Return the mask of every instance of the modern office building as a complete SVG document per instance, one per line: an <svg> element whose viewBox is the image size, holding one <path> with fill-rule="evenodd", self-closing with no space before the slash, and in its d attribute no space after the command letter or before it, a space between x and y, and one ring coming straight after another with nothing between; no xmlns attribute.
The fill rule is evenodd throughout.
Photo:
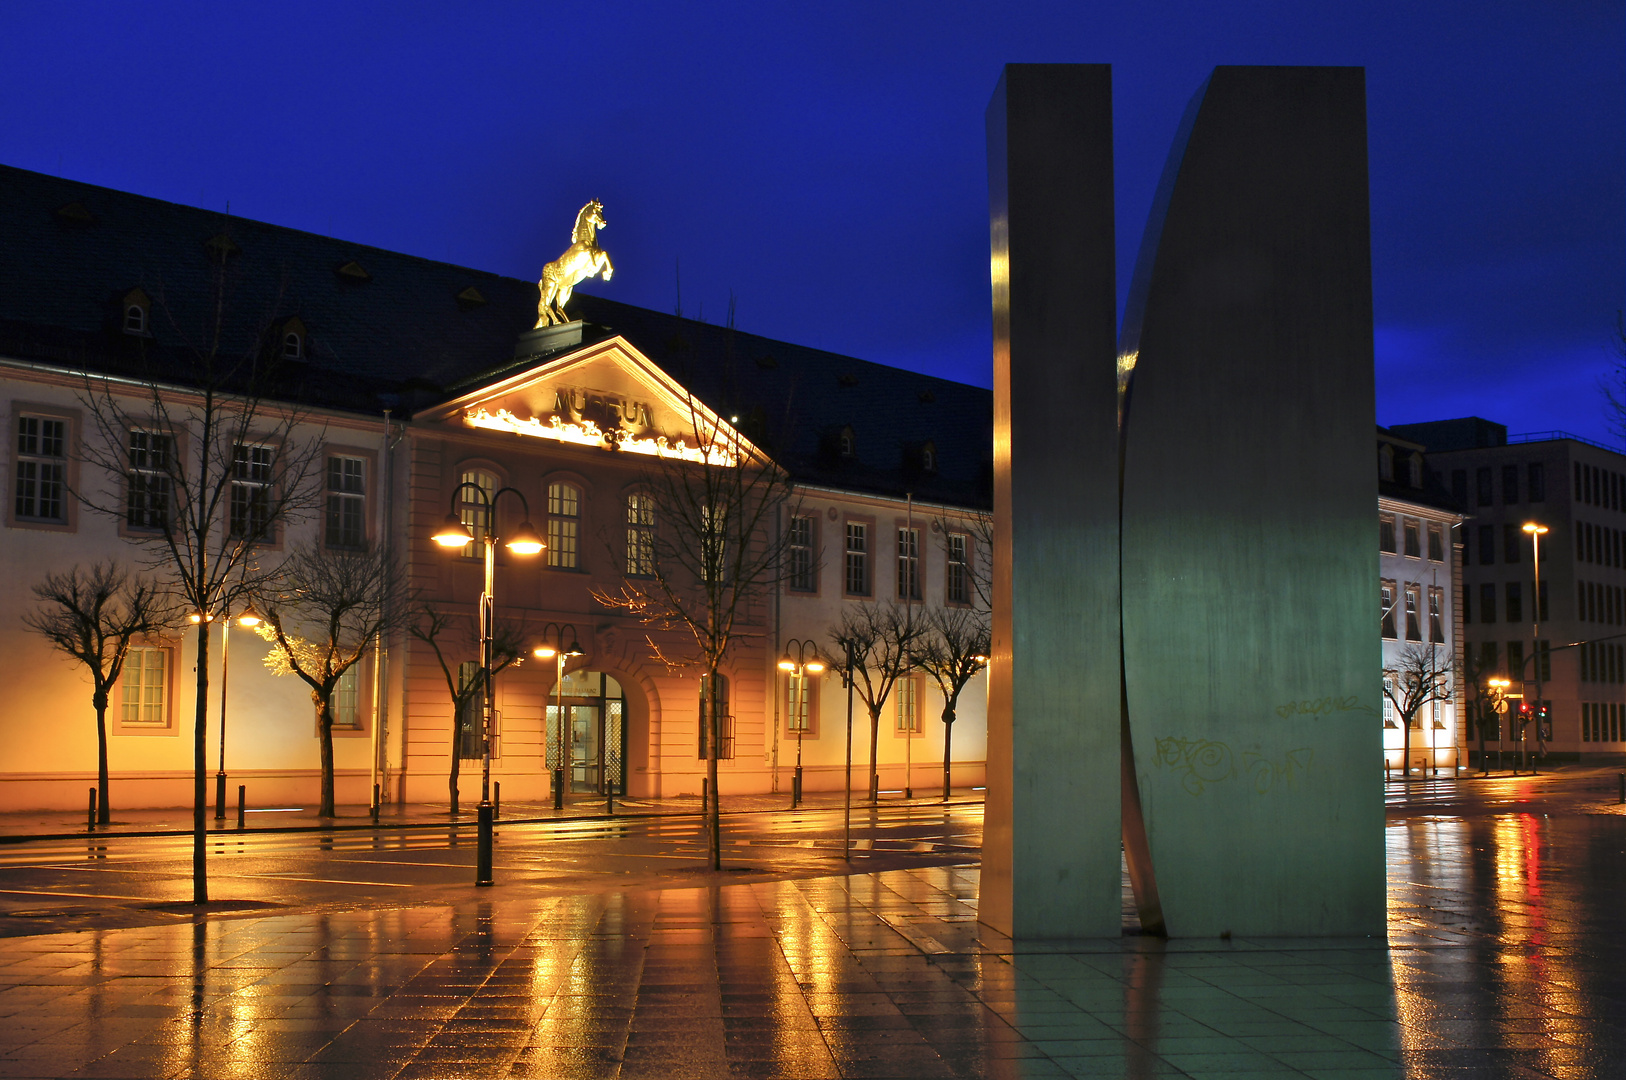
<svg viewBox="0 0 1626 1080"><path fill-rule="evenodd" d="M1511 679L1514 709L1546 703L1547 722L1529 724L1530 749L1564 760L1626 753L1626 550L1626 456L1608 447L1561 431L1509 436L1504 425L1475 417L1393 427L1393 433L1426 446L1427 463L1472 518L1465 524L1462 562L1465 658L1470 703L1483 679L1494 672ZM1517 733L1505 718L1487 730L1488 753L1512 751Z"/></svg>

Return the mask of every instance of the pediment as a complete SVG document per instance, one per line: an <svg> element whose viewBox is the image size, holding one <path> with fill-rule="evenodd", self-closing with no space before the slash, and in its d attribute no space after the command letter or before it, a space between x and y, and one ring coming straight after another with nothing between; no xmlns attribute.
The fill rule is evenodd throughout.
<svg viewBox="0 0 1626 1080"><path fill-rule="evenodd" d="M619 336L537 365L447 403L436 414L440 422L540 439L584 451L612 451L721 463L737 452L752 459L759 455L753 444Z"/></svg>

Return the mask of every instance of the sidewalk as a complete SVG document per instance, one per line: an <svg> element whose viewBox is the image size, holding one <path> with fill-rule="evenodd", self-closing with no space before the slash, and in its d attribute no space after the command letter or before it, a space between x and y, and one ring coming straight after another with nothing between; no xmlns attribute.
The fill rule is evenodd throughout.
<svg viewBox="0 0 1626 1080"><path fill-rule="evenodd" d="M366 806L341 805L335 818L323 819L316 814L314 805L245 808L243 832L287 832L382 829L446 829L449 824L474 829L477 799L462 803L459 814L453 818L446 803L385 804L375 823ZM111 823L88 829L88 812L52 810L0 812L0 844L48 839L79 838L87 835L142 837L191 834L193 826L191 808L139 809L120 811L115 804ZM601 819L607 817L642 817L698 815L703 811L699 797L678 797L658 799L616 797L611 811L603 797L575 794L558 810L551 803L502 803L498 808L500 822L515 824ZM791 809L790 792L762 794L722 795L722 814L767 813ZM806 792L800 808L811 810L841 809L843 791ZM919 791L907 801L901 793L881 794L884 805L944 805L940 790L928 795ZM205 821L208 832L238 833L236 807L229 807L225 819L216 819L212 802ZM958 788L951 791L951 805L977 804L984 800L980 789ZM853 793L854 809L868 805L860 792Z"/></svg>

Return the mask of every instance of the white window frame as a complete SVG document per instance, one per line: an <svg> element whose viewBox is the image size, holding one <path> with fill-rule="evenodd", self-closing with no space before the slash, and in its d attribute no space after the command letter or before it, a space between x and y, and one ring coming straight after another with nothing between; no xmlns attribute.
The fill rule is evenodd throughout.
<svg viewBox="0 0 1626 1080"><path fill-rule="evenodd" d="M554 480L547 485L547 564L550 569L580 570L580 533L584 495L581 487L566 480Z"/></svg>
<svg viewBox="0 0 1626 1080"><path fill-rule="evenodd" d="M897 577L896 592L898 599L917 601L921 599L921 561L920 546L921 532L919 528L901 527L896 530L897 541L896 568Z"/></svg>
<svg viewBox="0 0 1626 1080"><path fill-rule="evenodd" d="M324 470L325 504L324 519L324 542L327 547L357 551L366 547L368 539L367 500L367 459L357 455L331 452L326 455ZM350 530L352 523L356 530L353 539ZM346 516L354 517L354 522L346 522ZM335 465L340 466L336 476Z"/></svg>

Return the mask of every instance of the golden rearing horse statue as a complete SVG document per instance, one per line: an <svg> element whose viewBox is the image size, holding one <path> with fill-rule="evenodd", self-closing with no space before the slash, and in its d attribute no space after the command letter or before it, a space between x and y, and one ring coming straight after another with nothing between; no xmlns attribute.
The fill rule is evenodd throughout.
<svg viewBox="0 0 1626 1080"><path fill-rule="evenodd" d="M571 246L556 260L545 265L539 284L540 295L536 328L568 322L562 306L570 300L574 286L598 273L607 281L611 279L613 268L610 258L597 244L596 230L607 227L601 202L593 199L579 211L573 231Z"/></svg>

